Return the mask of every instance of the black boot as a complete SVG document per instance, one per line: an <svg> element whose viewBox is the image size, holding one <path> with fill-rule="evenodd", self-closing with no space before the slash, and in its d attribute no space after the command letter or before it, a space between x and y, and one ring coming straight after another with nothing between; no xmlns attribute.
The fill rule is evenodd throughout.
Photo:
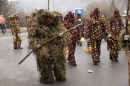
<svg viewBox="0 0 130 86"><path fill-rule="evenodd" d="M49 84L50 82L46 80L44 80L40 77L39 76L38 82L42 83Z"/></svg>
<svg viewBox="0 0 130 86"><path fill-rule="evenodd" d="M61 78L63 79L57 78L56 77L56 81L66 81L66 78Z"/></svg>
<svg viewBox="0 0 130 86"><path fill-rule="evenodd" d="M47 84L51 83L49 81L44 81L43 83Z"/></svg>
<svg viewBox="0 0 130 86"><path fill-rule="evenodd" d="M19 49L23 49L21 46Z"/></svg>
<svg viewBox="0 0 130 86"><path fill-rule="evenodd" d="M119 62L117 58L115 61L115 62Z"/></svg>
<svg viewBox="0 0 130 86"><path fill-rule="evenodd" d="M82 46L82 44L79 45Z"/></svg>
<svg viewBox="0 0 130 86"><path fill-rule="evenodd" d="M71 64L72 66L76 66L78 65L74 62L72 62Z"/></svg>
<svg viewBox="0 0 130 86"><path fill-rule="evenodd" d="M111 57L108 58L112 61L113 61L115 60Z"/></svg>
<svg viewBox="0 0 130 86"><path fill-rule="evenodd" d="M100 62L100 59L98 59L97 62Z"/></svg>
<svg viewBox="0 0 130 86"><path fill-rule="evenodd" d="M93 61L94 65L97 65L98 61L96 60Z"/></svg>

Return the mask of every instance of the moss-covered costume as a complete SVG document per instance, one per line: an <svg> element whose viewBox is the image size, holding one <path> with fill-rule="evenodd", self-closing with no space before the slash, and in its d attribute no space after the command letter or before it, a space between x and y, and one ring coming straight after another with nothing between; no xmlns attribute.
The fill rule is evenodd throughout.
<svg viewBox="0 0 130 86"><path fill-rule="evenodd" d="M9 19L9 22L12 34L13 38L14 45L14 49L22 49L21 46L22 38L20 29L20 25L18 16L14 15L15 16L11 16Z"/></svg>
<svg viewBox="0 0 130 86"><path fill-rule="evenodd" d="M124 36L127 34L130 36L130 23L130 18L128 18L128 31L126 34L126 29L123 29L119 37L119 42L121 43L121 47L125 50L126 50L126 42L128 42L128 48L130 51L130 37L129 38L128 40L124 40Z"/></svg>
<svg viewBox="0 0 130 86"><path fill-rule="evenodd" d="M64 53L64 47L65 49L68 45L70 38L70 34L68 33L66 33L62 36L64 37L58 37L49 42L45 44L40 48L37 48L36 46L37 44L41 44L53 37L59 35L59 33L67 31L66 30L66 29L62 24L62 15L58 12L50 12L47 10L45 10L41 9L36 12L36 25L33 25L28 35L29 45L29 49L33 49L35 51L33 52L36 57L37 64L38 70L40 73L40 79L39 77L40 82L45 83L49 83L54 82L54 78L59 81L64 81L66 78L66 55Z"/></svg>

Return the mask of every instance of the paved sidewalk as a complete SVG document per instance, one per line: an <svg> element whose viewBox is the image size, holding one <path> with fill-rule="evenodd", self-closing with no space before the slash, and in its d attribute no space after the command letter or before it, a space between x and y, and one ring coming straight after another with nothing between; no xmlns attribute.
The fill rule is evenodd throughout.
<svg viewBox="0 0 130 86"><path fill-rule="evenodd" d="M22 33L23 32L27 32L27 28L25 27L20 27ZM6 32L9 33L11 33L11 29L10 28L6 28ZM1 30L0 33L2 33Z"/></svg>

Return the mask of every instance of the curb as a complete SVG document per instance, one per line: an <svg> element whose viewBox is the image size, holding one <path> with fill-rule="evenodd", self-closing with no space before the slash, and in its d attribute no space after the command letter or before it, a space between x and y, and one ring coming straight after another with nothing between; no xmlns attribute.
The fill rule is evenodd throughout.
<svg viewBox="0 0 130 86"><path fill-rule="evenodd" d="M22 33L23 32L27 32L27 28L25 27L20 27ZM10 28L6 28L6 32L9 33L11 33L11 29ZM1 34L3 32L1 31L0 31Z"/></svg>

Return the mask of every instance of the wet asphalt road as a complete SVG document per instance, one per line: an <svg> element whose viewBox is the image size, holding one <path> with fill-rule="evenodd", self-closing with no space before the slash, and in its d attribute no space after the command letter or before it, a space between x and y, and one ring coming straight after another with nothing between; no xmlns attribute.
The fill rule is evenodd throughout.
<svg viewBox="0 0 130 86"><path fill-rule="evenodd" d="M28 47L27 34L25 31L23 34L22 32L23 38L23 40L22 45L23 49L14 50L13 47L13 42L12 37L10 33L5 34L7 35L2 35L0 32L0 86L128 86L128 64L126 55L124 51L122 49L119 53L119 61L118 63L112 62L109 59L109 51L107 51L106 45L106 41L102 41L101 52L101 57L100 55L101 62L97 65L93 65L92 61L91 54L86 54L85 51L86 47L86 43L84 41L83 46L77 46L76 49L76 53L75 53L77 64L78 64L77 67L72 66L67 62L66 66L67 68L67 72L66 76L67 80L65 81L48 84L39 83L38 80L39 73L37 70L35 58L36 57L32 54L20 65L17 64L27 55L28 52L27 45ZM88 73L88 70L92 70L94 72L92 73Z"/></svg>

